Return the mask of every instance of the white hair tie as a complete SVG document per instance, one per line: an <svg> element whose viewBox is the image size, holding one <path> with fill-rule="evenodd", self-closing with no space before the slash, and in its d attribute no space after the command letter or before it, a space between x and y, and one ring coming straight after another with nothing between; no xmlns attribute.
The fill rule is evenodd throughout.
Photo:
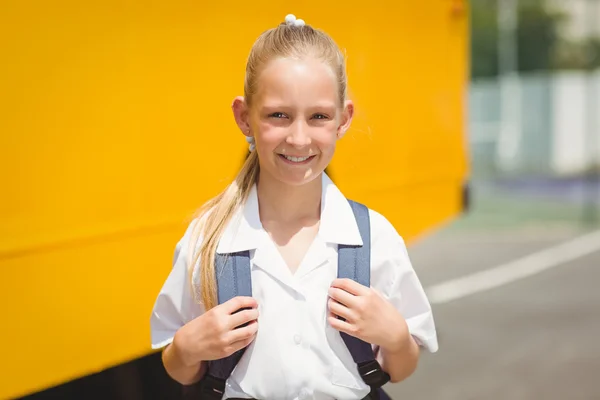
<svg viewBox="0 0 600 400"><path fill-rule="evenodd" d="M293 26L300 27L305 25L305 21L301 19L296 19L296 16L292 14L288 14L285 18L285 21L287 25L291 25Z"/></svg>

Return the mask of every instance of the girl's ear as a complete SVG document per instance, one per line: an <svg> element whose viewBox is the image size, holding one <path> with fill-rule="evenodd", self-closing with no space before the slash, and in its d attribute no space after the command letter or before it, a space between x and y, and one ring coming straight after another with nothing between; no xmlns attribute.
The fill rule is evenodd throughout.
<svg viewBox="0 0 600 400"><path fill-rule="evenodd" d="M341 139L350 127L352 120L354 112L354 103L350 100L346 100L340 121L340 125L338 126L337 135L338 139Z"/></svg>
<svg viewBox="0 0 600 400"><path fill-rule="evenodd" d="M243 96L239 96L234 99L232 105L232 109L236 123L242 132L246 136L252 136L250 131L250 127L249 114L247 105Z"/></svg>

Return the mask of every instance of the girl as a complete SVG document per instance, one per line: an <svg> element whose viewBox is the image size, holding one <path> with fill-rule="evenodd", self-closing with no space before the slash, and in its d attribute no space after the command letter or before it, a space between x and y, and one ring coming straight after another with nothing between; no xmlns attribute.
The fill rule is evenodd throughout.
<svg viewBox="0 0 600 400"><path fill-rule="evenodd" d="M353 102L347 99L347 82L344 57L335 43L328 35L289 15L284 23L263 33L254 44L247 62L244 96L235 99L232 108L237 125L250 143L250 154L236 179L220 194L205 205L177 245L173 268L157 298L151 320L152 348L163 348L163 362L168 375L185 386L207 379L208 362L243 353L235 368L223 384L223 391L214 388L215 398L296 399L364 399L371 390L342 337L342 333L371 344L377 361L392 382L402 381L416 369L420 346L437 352L437 339L430 306L409 260L404 242L386 218L370 209L370 243L364 244L351 205L324 172L334 153L336 141L342 138L350 126L353 114ZM249 251L252 296L237 296L218 305L215 268L216 256ZM349 279L337 279L338 253L341 246L370 246L370 287Z"/></svg>

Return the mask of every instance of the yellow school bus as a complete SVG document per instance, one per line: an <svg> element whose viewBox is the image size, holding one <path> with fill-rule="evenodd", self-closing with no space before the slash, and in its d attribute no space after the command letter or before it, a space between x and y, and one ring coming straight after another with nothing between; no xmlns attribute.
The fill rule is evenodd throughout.
<svg viewBox="0 0 600 400"><path fill-rule="evenodd" d="M2 350L0 400L50 392L56 398L155 398L167 384L158 355L149 349L149 319L155 297L169 272L175 243L180 238L193 211L232 180L247 153L247 144L235 126L230 107L233 97L242 94L245 60L255 38L290 13L331 34L348 55L349 86L357 110L352 129L340 143L328 172L346 195L386 215L408 242L462 213L468 172L465 136L468 30L467 2L463 0L325 2L312 0L290 3L267 0L215 2L195 1L34 1L4 0L0 20L3 61L0 65L0 219L0 305Z"/></svg>

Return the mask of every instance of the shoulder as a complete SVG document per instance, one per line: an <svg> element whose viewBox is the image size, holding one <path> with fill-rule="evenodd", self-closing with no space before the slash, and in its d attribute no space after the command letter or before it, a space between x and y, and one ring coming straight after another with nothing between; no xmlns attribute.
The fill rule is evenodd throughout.
<svg viewBox="0 0 600 400"><path fill-rule="evenodd" d="M384 215L362 203L351 200L347 200L353 207L360 206L358 210L355 209L355 213L354 218L358 218L357 221L360 229L360 222L361 216L366 211L368 211L371 243L371 246L391 243L404 245L404 241L394 226Z"/></svg>
<svg viewBox="0 0 600 400"><path fill-rule="evenodd" d="M382 257L389 257L398 258L407 257L408 255L405 242L403 238L392 223L382 214L374 210L369 208L370 227L371 235L371 244L372 252Z"/></svg>
<svg viewBox="0 0 600 400"><path fill-rule="evenodd" d="M407 255L406 246L404 240L390 220L381 213L369 207L365 204L348 199L355 211L354 217L358 225L359 231L364 228L364 217L361 217L366 211L368 214L371 254L382 256L386 254L391 256L396 255ZM359 207L357 211L356 206Z"/></svg>
<svg viewBox="0 0 600 400"><path fill-rule="evenodd" d="M408 274L414 273L413 267L409 258L408 252L405 241L394 226L389 219L379 212L369 208L370 229L371 233L370 243L371 247L371 279L372 285L383 293L389 295L395 282L402 279Z"/></svg>
<svg viewBox="0 0 600 400"><path fill-rule="evenodd" d="M187 226L183 234L176 243L171 268L155 300L150 320L151 331L152 349L162 348L171 342L176 331L181 327L204 312L203 307L197 302L194 287L190 281L190 265L194 257L194 252L200 242L199 231L201 220L195 217ZM194 282L198 278L194 277Z"/></svg>
<svg viewBox="0 0 600 400"><path fill-rule="evenodd" d="M208 211L201 216L195 216L185 225L185 229L177 242L175 246L175 251L173 263L174 268L178 265L186 264L186 268L191 261L191 257L199 250L203 236L203 228L210 213L210 211ZM179 264L176 263L179 259Z"/></svg>
<svg viewBox="0 0 600 400"><path fill-rule="evenodd" d="M199 218L195 218L188 223L183 233L179 238L175 246L172 263L172 267L169 278L177 277L177 289L186 290L190 284L189 279L192 264L195 256L200 247L202 240L202 224L203 220Z"/></svg>
<svg viewBox="0 0 600 400"><path fill-rule="evenodd" d="M435 324L430 304L424 289L411 262L407 248L404 240L390 221L381 214L373 210L368 210L371 222L371 286L384 295L406 320L411 334L417 339L420 344L432 352L437 351L438 347Z"/></svg>
<svg viewBox="0 0 600 400"><path fill-rule="evenodd" d="M371 229L372 240L388 240L405 243L402 237L394 226L389 220L389 219L379 212L370 208L368 208L369 214Z"/></svg>
<svg viewBox="0 0 600 400"><path fill-rule="evenodd" d="M200 217L195 217L188 223L183 234L178 241L177 246L184 248L186 252L190 253L190 254L197 250L202 239L203 233L203 227L207 217L198 218Z"/></svg>

